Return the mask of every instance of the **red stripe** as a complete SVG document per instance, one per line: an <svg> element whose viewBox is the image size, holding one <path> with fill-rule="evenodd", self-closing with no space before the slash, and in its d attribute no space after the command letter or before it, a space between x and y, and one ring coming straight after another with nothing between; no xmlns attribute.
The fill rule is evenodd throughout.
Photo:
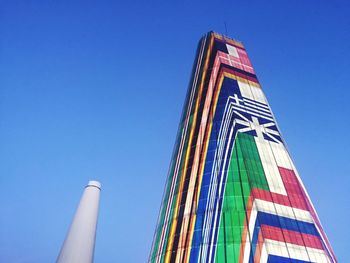
<svg viewBox="0 0 350 263"><path fill-rule="evenodd" d="M287 193L287 196L280 194L256 188L252 189L252 194L255 199L259 199L279 204L300 209L304 210L309 211L309 207L308 206L297 178L293 170L288 169L279 167L279 171Z"/></svg>
<svg viewBox="0 0 350 263"><path fill-rule="evenodd" d="M293 244L322 250L324 249L321 242L320 238L316 236L312 235L289 230L271 226L265 225L261 225L261 231L264 239L269 239Z"/></svg>
<svg viewBox="0 0 350 263"><path fill-rule="evenodd" d="M278 167L283 182L287 193L287 196L255 188L252 189L247 205L247 212L248 210L247 219L249 223L251 209L255 199L259 199L291 207L297 208L311 212L314 219L321 230L323 236L325 236L322 228L319 224L317 216L310 203L294 171L286 168ZM322 250L326 249L323 246L320 238L312 235L265 225L262 225L258 236L262 235L264 239L270 239L293 244ZM242 241L240 249L240 255L239 262L243 262L244 254L245 242L250 242L246 238L248 230L247 224L245 221L242 237ZM255 259L259 259L261 255L260 249L258 254ZM329 241L326 238L327 246ZM333 251L331 251L331 252L333 256Z"/></svg>
<svg viewBox="0 0 350 263"><path fill-rule="evenodd" d="M314 220L320 231L324 241L326 242L327 246L327 250L331 253L333 258L335 259L335 256L328 239L325 233L317 215L316 211L314 210L312 205L306 193L303 189L299 180L294 173L294 171L285 168L279 167L280 173L282 177L282 179L284 175L287 178L289 178L288 183L289 183L288 188L289 186L291 191L291 195L299 195L299 194L304 198L299 198L303 203L308 211L311 213ZM294 176L289 176L292 174ZM298 201L293 201L296 202Z"/></svg>
<svg viewBox="0 0 350 263"><path fill-rule="evenodd" d="M234 71L230 69L226 68L224 68L224 71L232 74L239 77L253 82L259 84L258 80L256 78L249 76L245 74L239 73L241 72Z"/></svg>
<svg viewBox="0 0 350 263"><path fill-rule="evenodd" d="M218 51L218 56L220 57L220 61L225 64L230 65L230 60L234 65L235 67L253 74L255 74L255 72L250 63L247 63L241 60L243 59L239 58L241 57L237 58L229 54L223 53L225 52Z"/></svg>

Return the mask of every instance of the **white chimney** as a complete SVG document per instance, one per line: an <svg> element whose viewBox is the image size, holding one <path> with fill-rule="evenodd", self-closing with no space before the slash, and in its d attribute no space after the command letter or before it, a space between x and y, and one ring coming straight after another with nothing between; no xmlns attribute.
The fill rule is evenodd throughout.
<svg viewBox="0 0 350 263"><path fill-rule="evenodd" d="M93 263L96 231L101 185L98 181L89 181L89 182L84 191L75 215L57 260L57 263Z"/></svg>

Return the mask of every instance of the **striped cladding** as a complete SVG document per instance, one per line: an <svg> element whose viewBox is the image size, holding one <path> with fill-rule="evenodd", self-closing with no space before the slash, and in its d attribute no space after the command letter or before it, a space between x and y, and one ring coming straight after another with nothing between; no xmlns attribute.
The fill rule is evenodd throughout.
<svg viewBox="0 0 350 263"><path fill-rule="evenodd" d="M210 31L200 41L175 145L149 261L153 263L168 262L303 262L337 262L334 254L317 215L286 148L273 114L258 81L245 49L241 43Z"/></svg>

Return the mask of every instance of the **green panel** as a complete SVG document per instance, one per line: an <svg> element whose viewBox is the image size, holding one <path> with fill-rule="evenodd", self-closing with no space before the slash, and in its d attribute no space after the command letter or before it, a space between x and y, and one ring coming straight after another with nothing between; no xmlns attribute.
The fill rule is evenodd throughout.
<svg viewBox="0 0 350 263"><path fill-rule="evenodd" d="M171 228L172 218L173 220L174 214L174 209L176 202L177 199L182 193L177 192L179 191L180 179L183 175L184 170L184 166L186 151L188 146L188 142L190 135L190 128L192 124L193 120L193 116L190 116L189 121L187 133L182 153L180 165L178 173L177 181L175 187L174 193L174 197L172 201L169 219L169 222L164 222L169 225L168 226L165 236L163 249L161 253L161 254L165 254L166 253L166 249L169 241L169 232ZM165 259L163 255L160 262L163 263Z"/></svg>
<svg viewBox="0 0 350 263"><path fill-rule="evenodd" d="M167 231L165 235L164 245L161 254L164 254L168 243L168 238L172 220L173 216L174 208L178 194L179 196L178 190L180 179L182 175L185 157L189 137L189 133L190 129L188 129L182 153L181 160L176 183L174 191L174 197L172 201L170 213L169 220L168 222L164 222L166 209L167 205L168 205L172 181L174 175L176 159L178 153L181 137L181 136L177 139L176 146L176 154L173 155L172 160L172 164L166 188L165 197L163 200L163 206L161 212L161 217L157 229L155 245L154 245L151 258L151 262L155 262L157 257L156 252L157 254L157 248L159 244L161 232L164 226L164 224L168 224ZM191 127L192 123L193 116L190 116L189 121L188 127ZM164 257L162 257L160 262L164 262ZM180 129L183 130L183 124Z"/></svg>
<svg viewBox="0 0 350 263"><path fill-rule="evenodd" d="M230 163L228 171L221 216L217 242L218 242L215 261L221 263L221 262L234 263L238 262L243 229L246 218L246 205L250 194L251 188L260 188L268 191L268 184L264 173L263 168L255 142L254 137L243 133L238 133L235 142L231 155Z"/></svg>

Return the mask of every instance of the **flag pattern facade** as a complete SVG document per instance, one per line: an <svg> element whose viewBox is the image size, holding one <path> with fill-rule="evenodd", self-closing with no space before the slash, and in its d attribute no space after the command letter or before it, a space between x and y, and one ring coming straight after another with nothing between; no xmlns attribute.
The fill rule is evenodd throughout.
<svg viewBox="0 0 350 263"><path fill-rule="evenodd" d="M200 41L182 115L162 202L149 260L153 263L184 262L230 262L234 263L277 262L299 263L310 262L337 262L336 258L314 208L286 148L273 114L259 83L244 47L241 43L213 32L209 32Z"/></svg>

